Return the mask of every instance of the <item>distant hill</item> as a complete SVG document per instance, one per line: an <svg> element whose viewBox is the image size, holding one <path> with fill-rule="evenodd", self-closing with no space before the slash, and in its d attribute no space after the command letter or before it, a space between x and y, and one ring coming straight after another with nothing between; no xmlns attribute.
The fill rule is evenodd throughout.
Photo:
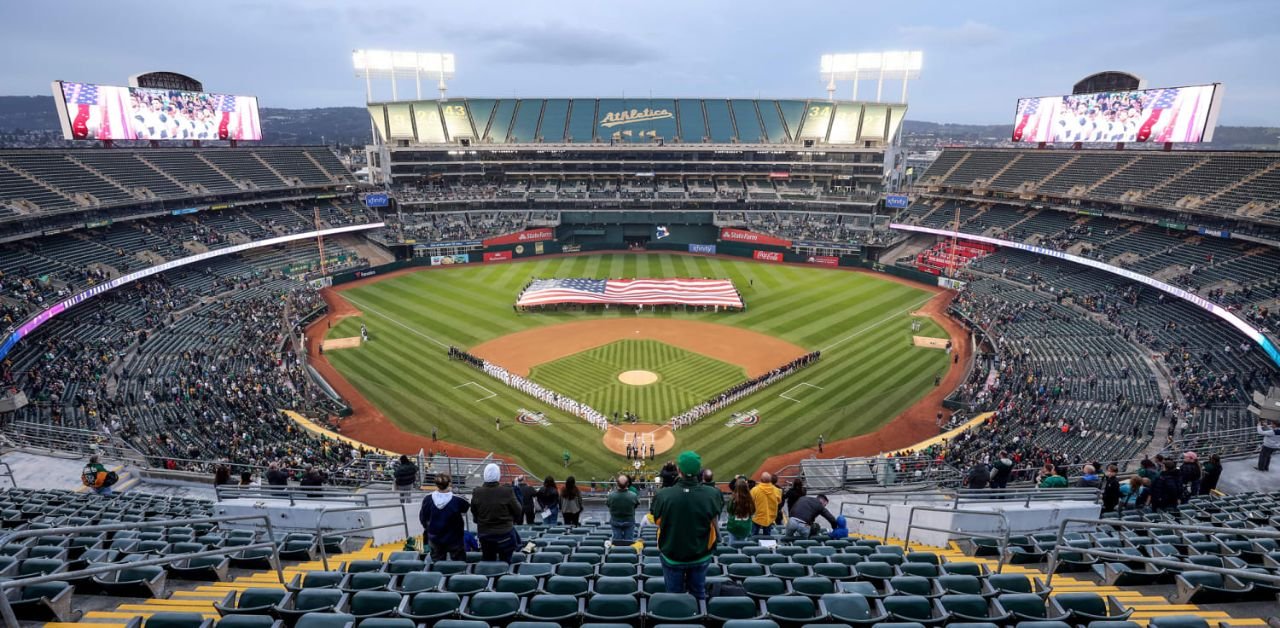
<svg viewBox="0 0 1280 628"><path fill-rule="evenodd" d="M330 107L309 109L262 108L263 143L284 145L315 144L363 145L368 142L371 130L367 112L363 107ZM0 147L70 145L61 139L61 133L52 96L0 96ZM1006 143L1012 132L1012 125L970 125L907 120L904 125L905 138L910 145L921 145L957 143L972 145L994 145ZM1217 149L1280 149L1280 128L1219 126L1215 133L1215 141L1205 146Z"/></svg>

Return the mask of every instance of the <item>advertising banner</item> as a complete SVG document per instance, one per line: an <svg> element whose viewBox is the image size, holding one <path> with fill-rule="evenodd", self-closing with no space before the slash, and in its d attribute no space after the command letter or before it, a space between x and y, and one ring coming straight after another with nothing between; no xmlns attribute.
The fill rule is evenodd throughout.
<svg viewBox="0 0 1280 628"><path fill-rule="evenodd" d="M564 244L562 247L562 252L567 253L576 253L581 252L582 248L581 244L575 244Z"/></svg>
<svg viewBox="0 0 1280 628"><path fill-rule="evenodd" d="M389 196L384 193L377 193L373 194L367 194L365 197L365 203L366 207L372 208L387 207L389 203Z"/></svg>
<svg viewBox="0 0 1280 628"><path fill-rule="evenodd" d="M507 261L512 259L511 251L496 251L494 252L487 252L483 253L483 261L486 262Z"/></svg>
<svg viewBox="0 0 1280 628"><path fill-rule="evenodd" d="M939 286L946 289L959 290L963 289L967 282L946 277L938 276L937 281Z"/></svg>
<svg viewBox="0 0 1280 628"><path fill-rule="evenodd" d="M753 250L753 258L761 261L778 262L782 262L784 258L782 253L771 251Z"/></svg>
<svg viewBox="0 0 1280 628"><path fill-rule="evenodd" d="M716 244L694 244L692 243L688 245L688 250L690 253L709 254L716 254Z"/></svg>
<svg viewBox="0 0 1280 628"><path fill-rule="evenodd" d="M824 265L837 266L839 265L839 257L835 256L815 255L811 255L806 258L807 263Z"/></svg>
<svg viewBox="0 0 1280 628"><path fill-rule="evenodd" d="M500 236L484 240L482 244L486 247L531 242L545 241L554 239L554 230L551 228L538 228Z"/></svg>
<svg viewBox="0 0 1280 628"><path fill-rule="evenodd" d="M197 213L200 208L194 207L187 208L175 209L171 211L171 215L183 215Z"/></svg>
<svg viewBox="0 0 1280 628"><path fill-rule="evenodd" d="M52 86L65 140L261 140L261 130L256 97L161 89L139 88L56 81Z"/></svg>
<svg viewBox="0 0 1280 628"><path fill-rule="evenodd" d="M909 206L908 196L904 194L887 194L885 197L885 207L891 209L905 209Z"/></svg>
<svg viewBox="0 0 1280 628"><path fill-rule="evenodd" d="M1197 230L1199 234L1204 235L1222 238L1230 238L1231 236L1229 231L1223 230L1208 229L1204 227L1198 227Z"/></svg>
<svg viewBox="0 0 1280 628"><path fill-rule="evenodd" d="M1216 84L1128 91L1102 92L1018 99L1012 142L1061 142L1194 143L1211 141L1217 116L1217 107L1221 94Z"/></svg>
<svg viewBox="0 0 1280 628"><path fill-rule="evenodd" d="M447 265L466 264L469 260L468 254L462 253L464 254L444 255L434 255L429 258L432 266Z"/></svg>
<svg viewBox="0 0 1280 628"><path fill-rule="evenodd" d="M783 247L791 247L791 241L782 239L772 236L746 230L729 228L722 228L721 231L720 239L726 241L750 243Z"/></svg>

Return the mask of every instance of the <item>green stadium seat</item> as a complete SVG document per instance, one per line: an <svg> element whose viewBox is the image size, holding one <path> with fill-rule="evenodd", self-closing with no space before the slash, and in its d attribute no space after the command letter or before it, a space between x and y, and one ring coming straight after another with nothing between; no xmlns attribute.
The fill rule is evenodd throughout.
<svg viewBox="0 0 1280 628"><path fill-rule="evenodd" d="M779 628L779 624L771 619L742 619L740 620L731 620L724 623L722 628Z"/></svg>
<svg viewBox="0 0 1280 628"><path fill-rule="evenodd" d="M767 567L768 575L780 578L784 580L791 580L796 578L808 576L811 572L809 567L801 564L787 562L789 563L777 563Z"/></svg>
<svg viewBox="0 0 1280 628"><path fill-rule="evenodd" d="M542 621L569 624L574 623L582 615L583 605L581 599L573 596L541 594L524 599L524 605L519 615L524 619L532 621Z"/></svg>
<svg viewBox="0 0 1280 628"><path fill-rule="evenodd" d="M664 622L669 623L701 623L706 615L703 605L691 595L686 593L657 593L650 597L647 603L646 618L647 622L652 623Z"/></svg>
<svg viewBox="0 0 1280 628"><path fill-rule="evenodd" d="M644 610L644 601L633 595L621 595L597 594L590 597L586 602L582 616L585 622L607 622L624 623L637 626L641 623Z"/></svg>
<svg viewBox="0 0 1280 628"><path fill-rule="evenodd" d="M446 591L462 595L471 595L485 590L489 588L489 578L480 575L468 574L455 574L447 577L443 588Z"/></svg>
<svg viewBox="0 0 1280 628"><path fill-rule="evenodd" d="M430 567L431 571L447 576L458 574L464 574L468 572L470 566L465 561L443 560L433 562Z"/></svg>
<svg viewBox="0 0 1280 628"><path fill-rule="evenodd" d="M943 625L950 617L928 598L923 596L907 595L891 595L883 599L882 603L885 610L895 621L915 622L930 626Z"/></svg>
<svg viewBox="0 0 1280 628"><path fill-rule="evenodd" d="M807 576L793 579L790 584L794 593L807 596L813 598L818 598L827 594L831 594L836 592L836 583L831 579L819 576Z"/></svg>
<svg viewBox="0 0 1280 628"><path fill-rule="evenodd" d="M1038 578L1034 578L1021 574L1005 574L992 574L986 578L987 583L997 594L1018 593L1032 593L1046 598L1049 592Z"/></svg>
<svg viewBox="0 0 1280 628"><path fill-rule="evenodd" d="M466 599L461 606L459 615L463 619L480 621L494 625L504 625L514 619L520 611L521 603L521 598L514 593L480 592Z"/></svg>
<svg viewBox="0 0 1280 628"><path fill-rule="evenodd" d="M820 608L827 613L832 621L841 622L854 626L873 626L882 623L889 618L880 602L858 594L841 593L823 595L820 599Z"/></svg>
<svg viewBox="0 0 1280 628"><path fill-rule="evenodd" d="M1115 597L1111 596L1104 598L1098 594L1087 592L1060 592L1050 600L1051 606L1055 614L1067 613L1070 617L1069 622L1075 624L1080 624L1098 621L1127 621L1134 612L1131 608L1126 611Z"/></svg>
<svg viewBox="0 0 1280 628"><path fill-rule="evenodd" d="M472 565L471 572L473 574L489 577L493 577L506 574L510 571L510 565L501 561L481 561Z"/></svg>
<svg viewBox="0 0 1280 628"><path fill-rule="evenodd" d="M998 607L988 598L980 595L960 594L947 594L938 598L939 605L954 621L979 623L984 622L1002 624L1010 620L1011 615Z"/></svg>
<svg viewBox="0 0 1280 628"><path fill-rule="evenodd" d="M74 588L70 583L63 581L52 581L27 585L5 591L16 617L21 620L51 622L72 622L76 617L71 605Z"/></svg>
<svg viewBox="0 0 1280 628"><path fill-rule="evenodd" d="M764 603L765 613L768 618L776 622L788 625L803 623L823 623L827 618L826 614L815 600L802 596L774 596L766 599Z"/></svg>
<svg viewBox="0 0 1280 628"><path fill-rule="evenodd" d="M272 588L249 588L242 591L230 591L221 602L215 602L213 605L220 615L243 614L269 614L273 608L284 603L289 595L288 591Z"/></svg>
<svg viewBox="0 0 1280 628"><path fill-rule="evenodd" d="M597 575L604 577L630 577L636 574L637 566L627 563L602 563L597 566ZM658 562L657 569L661 575L661 566ZM647 563L642 569L648 570L649 566Z"/></svg>
<svg viewBox="0 0 1280 628"><path fill-rule="evenodd" d="M539 591L541 593L555 595L566 595L576 597L583 597L590 593L591 589L591 584L589 580L583 577L561 576L552 576L544 581Z"/></svg>
<svg viewBox="0 0 1280 628"><path fill-rule="evenodd" d="M172 612L157 612L146 618L136 618L127 623L127 628L207 628L213 621L206 620L202 614L198 613Z"/></svg>
<svg viewBox="0 0 1280 628"><path fill-rule="evenodd" d="M283 623L271 616L265 615L253 615L246 614L242 615L231 615L223 618L216 622L216 628L281 628Z"/></svg>
<svg viewBox="0 0 1280 628"><path fill-rule="evenodd" d="M411 572L400 576L391 587L392 590L405 594L417 593L424 591L437 591L443 581L443 576L435 572Z"/></svg>
<svg viewBox="0 0 1280 628"><path fill-rule="evenodd" d="M373 617L385 617L390 616L397 611L402 602L402 597L398 592L384 591L358 591L351 595L348 605L348 612L361 620Z"/></svg>
<svg viewBox="0 0 1280 628"><path fill-rule="evenodd" d="M303 589L289 594L282 602L271 607L272 614L285 620L292 625L302 615L312 612L340 612L345 610L347 605L347 593L337 589L329 588L317 588L313 589Z"/></svg>
<svg viewBox="0 0 1280 628"><path fill-rule="evenodd" d="M365 591L380 591L389 589L394 578L392 574L380 572L357 572L359 573L349 573L340 588L348 592Z"/></svg>
<svg viewBox="0 0 1280 628"><path fill-rule="evenodd" d="M423 571L426 567L427 563L422 560L392 560L387 563L384 569L385 573L396 575Z"/></svg>
<svg viewBox="0 0 1280 628"><path fill-rule="evenodd" d="M1044 620L1066 622L1070 615L1066 613L1054 612L1047 604L1045 599L1033 593L1014 593L1012 594L1001 594L995 597L999 609L1003 612L1009 613L1019 622Z"/></svg>
<svg viewBox="0 0 1280 628"><path fill-rule="evenodd" d="M356 621L355 617L349 614L333 613L311 613L299 618L294 628L345 628Z"/></svg>
<svg viewBox="0 0 1280 628"><path fill-rule="evenodd" d="M447 592L428 591L404 596L397 612L399 616L408 618L418 622L433 623L438 620L455 616L460 608L462 601L458 594Z"/></svg>
<svg viewBox="0 0 1280 628"><path fill-rule="evenodd" d="M489 624L482 621L458 619L448 619L436 623L434 628L489 628Z"/></svg>
<svg viewBox="0 0 1280 628"><path fill-rule="evenodd" d="M494 579L491 585L491 589L496 592L513 593L521 597L525 597L533 594L539 590L539 579L530 576L515 574L505 574Z"/></svg>
<svg viewBox="0 0 1280 628"><path fill-rule="evenodd" d="M1253 585L1244 583L1235 577L1212 572L1190 570L1175 575L1176 593L1171 599L1176 604L1198 604L1230 602L1249 598L1253 590Z"/></svg>
<svg viewBox="0 0 1280 628"><path fill-rule="evenodd" d="M586 578L593 577L597 574L595 564L578 562L565 562L556 565L554 571L555 575L560 576L581 577Z"/></svg>
<svg viewBox="0 0 1280 628"><path fill-rule="evenodd" d="M641 583L633 577L601 577L595 580L592 591L597 594L628 595L634 595L638 593Z"/></svg>
<svg viewBox="0 0 1280 628"><path fill-rule="evenodd" d="M911 595L927 597L936 597L941 594L935 591L934 581L924 577L916 576L896 576L888 580L888 591L890 595Z"/></svg>
<svg viewBox="0 0 1280 628"><path fill-rule="evenodd" d="M917 576L929 578L935 578L942 574L940 567L934 564L919 562L905 562L898 566L899 571L905 575Z"/></svg>

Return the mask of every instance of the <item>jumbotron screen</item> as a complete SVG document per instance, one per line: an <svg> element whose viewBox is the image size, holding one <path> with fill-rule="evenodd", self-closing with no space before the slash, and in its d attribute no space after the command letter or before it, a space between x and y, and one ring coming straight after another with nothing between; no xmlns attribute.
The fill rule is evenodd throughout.
<svg viewBox="0 0 1280 628"><path fill-rule="evenodd" d="M256 97L199 92L100 85L87 83L55 81L53 87L65 140L152 140L173 141L196 140L261 140L261 129Z"/></svg>
<svg viewBox="0 0 1280 628"><path fill-rule="evenodd" d="M1072 142L1179 143L1206 142L1211 140L1217 117L1217 105L1221 95L1220 84L1128 91L1105 92L1018 99L1012 138L1013 142Z"/></svg>

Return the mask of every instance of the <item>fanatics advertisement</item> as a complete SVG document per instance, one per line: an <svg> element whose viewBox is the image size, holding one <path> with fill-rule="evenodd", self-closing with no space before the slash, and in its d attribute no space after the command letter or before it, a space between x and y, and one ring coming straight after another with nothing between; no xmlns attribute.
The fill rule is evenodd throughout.
<svg viewBox="0 0 1280 628"><path fill-rule="evenodd" d="M1131 143L1194 143L1211 141L1216 121L1221 93L1220 84L1128 91L1104 92L1018 99L1012 141L1017 142L1108 142Z"/></svg>
<svg viewBox="0 0 1280 628"><path fill-rule="evenodd" d="M483 262L506 261L511 260L512 256L510 251L497 251L495 252L485 252L483 255Z"/></svg>
<svg viewBox="0 0 1280 628"><path fill-rule="evenodd" d="M771 251L753 250L753 258L761 261L778 262L782 262L784 258L783 253Z"/></svg>
<svg viewBox="0 0 1280 628"><path fill-rule="evenodd" d="M720 239L724 241L740 242L783 247L791 247L791 241L751 231L731 228L722 228L721 232Z"/></svg>
<svg viewBox="0 0 1280 628"><path fill-rule="evenodd" d="M137 88L54 81L53 90L65 140L261 140L261 129L256 97L160 89Z"/></svg>
<svg viewBox="0 0 1280 628"><path fill-rule="evenodd" d="M462 253L464 254L442 255L434 255L430 257L430 262L432 266L465 264L470 260L468 254Z"/></svg>
<svg viewBox="0 0 1280 628"><path fill-rule="evenodd" d="M510 244L517 244L527 242L533 242L554 240L554 230L551 228L537 228L487 239L483 241L483 245L487 247Z"/></svg>

